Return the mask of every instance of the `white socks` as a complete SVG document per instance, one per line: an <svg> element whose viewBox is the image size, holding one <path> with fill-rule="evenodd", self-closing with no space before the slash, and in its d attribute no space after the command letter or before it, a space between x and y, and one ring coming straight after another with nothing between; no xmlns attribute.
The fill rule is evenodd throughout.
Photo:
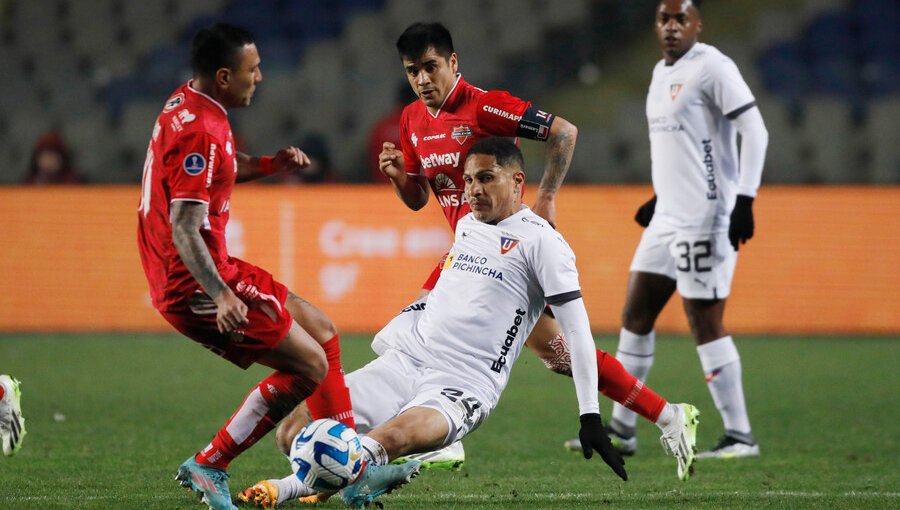
<svg viewBox="0 0 900 510"><path fill-rule="evenodd" d="M286 501L314 494L318 491L306 486L297 476L292 473L288 476L279 480L268 480L278 488L278 494L276 506L279 506Z"/></svg>
<svg viewBox="0 0 900 510"><path fill-rule="evenodd" d="M655 330L645 335L639 335L622 328L620 332L620 339L615 357L623 366L626 370L643 383L646 379L653 364L655 347ZM618 433L627 437L634 435L637 419L637 414L616 402L613 407L612 418L612 427Z"/></svg>
<svg viewBox="0 0 900 510"><path fill-rule="evenodd" d="M679 410L677 406L668 402L663 408L658 417L656 423L660 430L665 431L666 429L675 419Z"/></svg>
<svg viewBox="0 0 900 510"><path fill-rule="evenodd" d="M389 459L388 454L383 445L368 436L360 436L360 442L367 460L367 462L370 462L376 465L384 465L388 463Z"/></svg>
<svg viewBox="0 0 900 510"><path fill-rule="evenodd" d="M744 441L754 442L752 436L742 385L742 369L739 355L731 336L727 336L696 347L712 398L721 415L726 433Z"/></svg>

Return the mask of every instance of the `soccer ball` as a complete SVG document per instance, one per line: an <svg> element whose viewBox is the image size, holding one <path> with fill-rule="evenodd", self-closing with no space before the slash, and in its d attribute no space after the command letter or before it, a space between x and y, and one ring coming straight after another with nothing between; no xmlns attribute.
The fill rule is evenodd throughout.
<svg viewBox="0 0 900 510"><path fill-rule="evenodd" d="M359 438L354 430L337 421L329 419L320 419L312 422L302 429L294 439L289 456L292 468L296 476L307 486L320 491L337 491L354 482L362 472L365 466L362 447Z"/></svg>

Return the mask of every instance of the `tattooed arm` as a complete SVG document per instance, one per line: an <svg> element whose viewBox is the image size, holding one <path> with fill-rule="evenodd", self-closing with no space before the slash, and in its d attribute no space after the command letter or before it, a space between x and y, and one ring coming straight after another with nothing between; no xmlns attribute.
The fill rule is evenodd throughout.
<svg viewBox="0 0 900 510"><path fill-rule="evenodd" d="M535 203L532 209L537 214L547 220L552 226L556 227L556 220L555 197L561 186L570 165L574 150L578 131L575 126L558 115L553 121L547 141L545 165L544 173L539 186Z"/></svg>
<svg viewBox="0 0 900 510"><path fill-rule="evenodd" d="M238 329L247 322L247 307L232 291L221 278L200 232L201 225L206 215L208 205L200 202L186 201L174 201L171 205L171 218L173 242L182 261L207 294L213 299L217 306L217 324L220 332L226 333Z"/></svg>

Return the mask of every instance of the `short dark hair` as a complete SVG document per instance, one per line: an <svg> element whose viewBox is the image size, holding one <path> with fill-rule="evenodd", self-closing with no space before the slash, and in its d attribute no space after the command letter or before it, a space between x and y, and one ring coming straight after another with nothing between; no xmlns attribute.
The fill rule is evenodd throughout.
<svg viewBox="0 0 900 510"><path fill-rule="evenodd" d="M519 147L508 138L500 137L488 137L477 142L468 150L467 159L473 155L477 154L494 156L498 165L505 168L512 165L516 166L520 170L525 170L524 159Z"/></svg>
<svg viewBox="0 0 900 510"><path fill-rule="evenodd" d="M701 4L704 2L701 0L691 0L691 3L694 8L699 12L701 8ZM663 0L659 0L658 4L657 5L661 4Z"/></svg>
<svg viewBox="0 0 900 510"><path fill-rule="evenodd" d="M250 31L236 26L223 23L217 23L200 30L193 36L191 54L191 62L194 74L199 76L212 77L221 68L235 69L239 62L238 57L239 53L244 46L255 43L255 37Z"/></svg>
<svg viewBox="0 0 900 510"><path fill-rule="evenodd" d="M420 57L427 51L429 47L433 47L437 53L445 58L449 58L454 51L452 38L449 31L440 22L427 23L417 22L408 26L398 39L396 45L401 58L416 59Z"/></svg>

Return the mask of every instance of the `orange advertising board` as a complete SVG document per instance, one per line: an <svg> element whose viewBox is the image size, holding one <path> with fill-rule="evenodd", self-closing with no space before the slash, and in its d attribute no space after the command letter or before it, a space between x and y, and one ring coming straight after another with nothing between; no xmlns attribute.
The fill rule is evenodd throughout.
<svg viewBox="0 0 900 510"><path fill-rule="evenodd" d="M757 236L740 251L737 273L726 313L726 325L734 332L775 332L808 333L839 332L900 333L900 187L765 187L756 204ZM248 185L235 189L228 235L231 253L269 270L292 290L323 309L343 331L375 332L410 301L451 243L449 228L434 201L416 214L404 207L387 185L276 187ZM0 331L167 331L171 328L152 309L136 246L137 187L0 188L0 266L7 272L0 286ZM653 193L645 186L566 186L558 199L559 227L577 254L584 295L594 330L617 331L630 261L642 231L632 220L635 209ZM680 302L675 298L657 323L660 331L687 332Z"/></svg>

